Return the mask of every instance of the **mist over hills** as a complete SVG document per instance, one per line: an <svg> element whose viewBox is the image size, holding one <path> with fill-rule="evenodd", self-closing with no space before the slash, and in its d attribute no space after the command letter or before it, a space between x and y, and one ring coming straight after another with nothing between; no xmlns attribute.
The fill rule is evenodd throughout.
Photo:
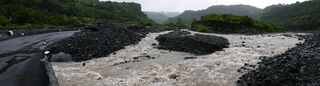
<svg viewBox="0 0 320 86"><path fill-rule="evenodd" d="M88 0L67 0L69 1L61 0L0 0L0 27L31 26L35 25L46 26L56 26L89 23L100 19L115 23L134 22L138 22L142 20L149 20L151 19L160 24L172 22L177 24L178 20L183 24L190 26L191 22L196 19L200 19L201 16L206 15L211 13L220 14L230 14L240 16L248 16L254 19L260 20L265 22L278 23L284 25L287 30L298 30L302 31L315 30L320 30L320 8L320 0L310 0L302 2L298 2L291 4L282 4L272 5L262 9L253 6L247 5L217 5L209 7L203 10L194 11L190 10L187 10L182 13L176 12L153 12L149 11L141 12L141 5L137 3L127 2L114 2L110 1Z"/></svg>
<svg viewBox="0 0 320 86"><path fill-rule="evenodd" d="M246 15L251 17L255 19L257 18L257 15L262 9L252 6L248 5L216 5L218 6L213 6L209 7L206 9L197 11L187 10L183 12L183 13L178 16L169 18L167 22L176 22L178 19L179 18L181 19L183 24L190 25L193 20L195 19L199 19L201 16L212 13L221 14L231 14L235 15L242 16Z"/></svg>
<svg viewBox="0 0 320 86"><path fill-rule="evenodd" d="M298 2L291 4L281 4L273 5L269 6L264 9L261 9L253 6L247 5L221 5L208 7L207 9L195 11L191 10L187 10L175 17L170 17L167 22L176 22L180 18L183 24L190 26L191 22L197 19L200 19L201 16L206 15L211 13L218 14L230 14L239 16L243 16L245 15L258 20L265 22L277 23L281 24L285 26L286 30L293 31L311 31L320 30L320 13L320 8L320 0L307 0L309 1L300 2L296 1Z"/></svg>
<svg viewBox="0 0 320 86"><path fill-rule="evenodd" d="M167 21L169 17L174 17L180 15L178 14L182 14L178 12L170 12L156 11L144 11L145 15L146 13L148 17L156 22L161 24L166 22Z"/></svg>

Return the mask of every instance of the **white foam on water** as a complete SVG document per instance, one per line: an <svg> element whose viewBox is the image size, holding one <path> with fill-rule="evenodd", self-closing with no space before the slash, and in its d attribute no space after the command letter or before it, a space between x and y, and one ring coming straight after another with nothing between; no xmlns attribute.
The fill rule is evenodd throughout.
<svg viewBox="0 0 320 86"><path fill-rule="evenodd" d="M242 74L238 73L237 70L245 64L243 63L255 64L260 61L259 56L272 56L283 53L288 49L294 47L296 43L304 42L304 40L299 41L298 38L281 36L284 34L289 34L293 35L295 33L289 33L269 34L275 37L264 37L260 35L244 36L246 35L231 35L213 34L193 32L192 33L221 36L227 38L230 43L229 48L226 48L222 51L218 51L208 55L197 56L189 53L161 50L157 49L152 46L152 43L158 43L155 39L158 35L169 33L170 31L158 33L150 33L136 45L127 46L123 49L116 52L116 54L103 58L99 58L91 60L85 61L86 66L82 66L82 62L74 62L58 63L56 62L52 63L57 78L61 86L129 86L170 86L192 85L203 86L230 86L235 85L235 83ZM141 62L132 63L110 66L116 63L129 60L141 55L149 55L157 59L145 60ZM184 60L183 57L189 57L191 56L195 56L199 59L192 59ZM242 41L245 41L245 47L240 46Z"/></svg>

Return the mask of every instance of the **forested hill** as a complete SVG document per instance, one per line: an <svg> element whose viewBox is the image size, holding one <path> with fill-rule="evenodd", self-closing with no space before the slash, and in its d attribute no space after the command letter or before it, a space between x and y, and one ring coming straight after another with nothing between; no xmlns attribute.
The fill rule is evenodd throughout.
<svg viewBox="0 0 320 86"><path fill-rule="evenodd" d="M164 14L165 13L153 12L147 12L147 11L143 13L147 14L148 17L158 23L161 24L167 21L168 17L169 19L168 15Z"/></svg>
<svg viewBox="0 0 320 86"><path fill-rule="evenodd" d="M257 15L261 10L259 8L247 5L228 5L230 6L223 5L220 5L216 6L212 6L204 10L194 11L188 10L183 12L183 13L176 17L169 18L168 21L169 22L176 22L178 19L179 18L181 19L183 24L190 25L193 20L196 19L200 19L201 16L212 13L219 14L231 14L241 16L245 16L245 15L253 18L256 19Z"/></svg>
<svg viewBox="0 0 320 86"><path fill-rule="evenodd" d="M148 20L148 16L141 11L141 5L136 3L122 3L106 1L107 2L101 2L98 0L0 0L0 27L14 26L25 25L68 25L73 24L86 23L91 22L97 19L103 19L112 22L124 22L133 21Z"/></svg>
<svg viewBox="0 0 320 86"><path fill-rule="evenodd" d="M160 24L165 23L168 19L169 17L173 17L178 15L181 13L177 12L159 12L153 11L155 12L150 11L146 11L143 13L147 14L148 17L156 22Z"/></svg>
<svg viewBox="0 0 320 86"><path fill-rule="evenodd" d="M259 18L259 20L272 22L276 23L280 23L284 25L287 30L299 30L303 31L314 30L320 30L320 0L308 0L310 1L301 2L297 2L293 4L287 5L282 4L274 5L266 7L260 15Z"/></svg>

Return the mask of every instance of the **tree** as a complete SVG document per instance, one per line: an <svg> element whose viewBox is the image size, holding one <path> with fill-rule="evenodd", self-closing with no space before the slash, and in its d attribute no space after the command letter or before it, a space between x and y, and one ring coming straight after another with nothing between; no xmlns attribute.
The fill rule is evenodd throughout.
<svg viewBox="0 0 320 86"><path fill-rule="evenodd" d="M319 14L320 10L318 9L320 5L320 0L309 0L307 1L301 2L297 1L296 3L288 5L281 5L283 4L269 6L264 9L259 15L259 20L267 22L278 23L283 24L286 29L288 30L295 31L297 30L302 31L306 31L313 30L318 27L320 26L320 24L316 21L320 20Z"/></svg>
<svg viewBox="0 0 320 86"><path fill-rule="evenodd" d="M191 21L194 22L198 20L195 18Z"/></svg>
<svg viewBox="0 0 320 86"><path fill-rule="evenodd" d="M140 4L134 3L129 3L107 2L101 2L98 0L2 0L0 3L1 4L0 9L0 13L7 17L12 16L13 20L9 22L12 24L19 25L25 25L23 24L32 25L52 25L57 26L83 23L87 23L91 22L95 19L102 19L108 21L118 21L122 23L125 22L138 22L141 20L149 20L147 16L142 12ZM5 18L0 21L7 22ZM4 22L1 26L5 26Z"/></svg>
<svg viewBox="0 0 320 86"><path fill-rule="evenodd" d="M182 24L182 22L181 18L178 18L177 20L177 24Z"/></svg>
<svg viewBox="0 0 320 86"><path fill-rule="evenodd" d="M5 27L10 23L8 19L4 16L0 14L0 25L4 27Z"/></svg>
<svg viewBox="0 0 320 86"><path fill-rule="evenodd" d="M211 32L210 30L214 31L212 32L231 33L241 33L254 32L252 33L261 32L276 32L284 31L283 27L281 24L277 24L265 22L261 22L257 20L253 20L251 17L247 16L237 16L230 14L221 14L223 15L215 14L209 14L201 17L201 20L193 22L191 27L196 29L197 31L202 32Z"/></svg>

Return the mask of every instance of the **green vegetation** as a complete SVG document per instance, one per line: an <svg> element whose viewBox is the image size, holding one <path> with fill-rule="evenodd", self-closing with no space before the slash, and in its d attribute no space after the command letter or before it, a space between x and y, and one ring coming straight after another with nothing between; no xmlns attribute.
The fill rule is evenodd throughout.
<svg viewBox="0 0 320 86"><path fill-rule="evenodd" d="M176 23L171 22L167 23L160 24L155 22L151 20L143 20L139 22L136 24L134 25L143 26L158 26L173 27L177 27L181 28L188 27L186 25L182 24L182 20L180 19L179 18L176 22Z"/></svg>
<svg viewBox="0 0 320 86"><path fill-rule="evenodd" d="M191 27L200 32L208 32L227 33L256 33L273 32L277 32L284 31L284 27L282 25L271 23L265 22L261 22L257 20L255 20L247 16L237 16L230 14L221 14L223 15L217 14L209 14L201 17L200 20L193 20L192 25Z"/></svg>
<svg viewBox="0 0 320 86"><path fill-rule="evenodd" d="M5 27L10 23L8 19L6 19L6 17L0 14L0 28L3 27Z"/></svg>
<svg viewBox="0 0 320 86"><path fill-rule="evenodd" d="M140 23L139 21L137 25L146 26L153 26L157 24L152 21L145 20L141 20Z"/></svg>
<svg viewBox="0 0 320 86"><path fill-rule="evenodd" d="M205 26L201 25L197 25L196 27L195 25L196 31L201 32L211 33L214 32Z"/></svg>
<svg viewBox="0 0 320 86"><path fill-rule="evenodd" d="M182 24L182 21L179 17L176 22L177 23L171 23L173 22L162 24L161 26L175 27L188 27L186 25Z"/></svg>
<svg viewBox="0 0 320 86"><path fill-rule="evenodd" d="M161 24L160 26L174 27L188 27L186 25L179 23L174 23L170 22L170 23Z"/></svg>
<svg viewBox="0 0 320 86"><path fill-rule="evenodd" d="M168 17L168 16L162 13L152 12L145 12L143 13L147 14L148 18L149 18L160 24L161 24L167 21Z"/></svg>
<svg viewBox="0 0 320 86"><path fill-rule="evenodd" d="M297 2L293 4L287 5L289 4L281 4L269 6L265 8L259 16L259 19L262 21L266 21L275 23L279 23L283 24L286 29L292 31L297 31L295 30L302 31L312 31L316 30L320 31L320 9L319 11L320 5L320 0L308 0L310 1L301 2Z"/></svg>
<svg viewBox="0 0 320 86"><path fill-rule="evenodd" d="M242 16L246 15L251 17L255 19L256 17L257 19L257 15L261 10L259 8L247 5L230 5L228 6L224 5L220 5L218 6L212 6L204 10L194 11L189 10L185 11L181 14L180 15L175 17L169 18L167 22L174 22L179 18L181 18L183 24L190 26L190 25L194 19L200 19L201 16L213 13L218 14L231 14L235 15Z"/></svg>
<svg viewBox="0 0 320 86"><path fill-rule="evenodd" d="M174 23L170 22L170 23L159 24L151 20L142 20L138 22L136 22L126 23L129 24L133 26L157 26L172 27L177 27L181 28L188 27L180 23Z"/></svg>
<svg viewBox="0 0 320 86"><path fill-rule="evenodd" d="M149 20L145 14L141 10L140 4L134 3L122 3L106 1L107 2L101 2L98 0L2 0L0 3L1 4L0 9L0 27L4 27L27 26L52 26L69 25L76 24L89 23L94 21L98 19L102 19L107 21L116 23L129 22L138 22L142 20Z"/></svg>

